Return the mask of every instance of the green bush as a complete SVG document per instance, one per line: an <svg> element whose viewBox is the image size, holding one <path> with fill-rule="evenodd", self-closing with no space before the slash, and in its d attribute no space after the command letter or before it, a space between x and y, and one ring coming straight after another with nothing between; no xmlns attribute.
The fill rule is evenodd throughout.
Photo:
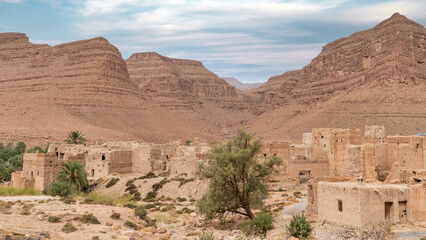
<svg viewBox="0 0 426 240"><path fill-rule="evenodd" d="M277 190L280 192L284 191L282 187L281 187Z"/></svg>
<svg viewBox="0 0 426 240"><path fill-rule="evenodd" d="M302 194L300 191L297 191L293 193L294 197L296 198L300 198Z"/></svg>
<svg viewBox="0 0 426 240"><path fill-rule="evenodd" d="M188 199L182 197L178 197L177 200L179 202L184 202Z"/></svg>
<svg viewBox="0 0 426 240"><path fill-rule="evenodd" d="M48 149L49 149L50 143L48 143L46 147L44 149L39 146L35 146L35 147L31 148L26 152L28 153L36 153L38 151L40 153L47 153Z"/></svg>
<svg viewBox="0 0 426 240"><path fill-rule="evenodd" d="M148 202L154 202L156 200L157 192L153 191L149 192L147 194L142 200Z"/></svg>
<svg viewBox="0 0 426 240"><path fill-rule="evenodd" d="M147 212L143 206L138 206L134 209L134 213L136 217L137 216L140 219L145 220L147 216Z"/></svg>
<svg viewBox="0 0 426 240"><path fill-rule="evenodd" d="M271 215L267 213L260 213L253 219L247 222L243 223L242 227L245 232L249 234L253 234L255 235L259 234L266 235L267 230L269 230L273 228L273 219Z"/></svg>
<svg viewBox="0 0 426 240"><path fill-rule="evenodd" d="M106 188L109 188L115 185L120 179L118 178L113 178L106 184Z"/></svg>
<svg viewBox="0 0 426 240"><path fill-rule="evenodd" d="M154 192L158 192L158 190L159 190L167 183L169 182L165 179L164 179L159 182L152 185L152 188Z"/></svg>
<svg viewBox="0 0 426 240"><path fill-rule="evenodd" d="M300 239L305 239L311 235L312 229L311 225L307 222L305 217L303 213L300 215L294 215L292 220L290 224L286 225L287 232L291 235Z"/></svg>
<svg viewBox="0 0 426 240"><path fill-rule="evenodd" d="M84 223L99 224L100 224L99 220L92 214L86 214L82 216L81 221Z"/></svg>
<svg viewBox="0 0 426 240"><path fill-rule="evenodd" d="M201 237L200 235L199 240L214 240L214 236L213 233L202 232Z"/></svg>
<svg viewBox="0 0 426 240"><path fill-rule="evenodd" d="M122 206L129 208L134 209L138 206L137 203L133 202L130 202L126 203Z"/></svg>
<svg viewBox="0 0 426 240"><path fill-rule="evenodd" d="M48 221L48 222L52 223L56 223L60 222L60 217L56 216L49 216Z"/></svg>
<svg viewBox="0 0 426 240"><path fill-rule="evenodd" d="M104 194L101 192L89 192L91 193L87 194L84 200L84 203L91 204L98 204L111 206L115 205L114 202L114 198L111 196Z"/></svg>
<svg viewBox="0 0 426 240"><path fill-rule="evenodd" d="M130 227L134 229L138 229L138 226L134 223L130 221L127 220L124 224L126 226Z"/></svg>
<svg viewBox="0 0 426 240"><path fill-rule="evenodd" d="M11 142L5 147L4 148L3 143L0 143L0 182L6 181L10 181L11 179L11 173L15 171L23 169L22 168L22 161L23 153L25 153L26 146L25 143L21 142L17 143L13 142Z"/></svg>
<svg viewBox="0 0 426 240"><path fill-rule="evenodd" d="M113 219L120 219L120 213L113 212L115 213L112 213L110 217Z"/></svg>
<svg viewBox="0 0 426 240"><path fill-rule="evenodd" d="M67 197L71 197L72 195L76 195L78 191L72 186L68 183L64 182L53 182L51 185L46 188L43 192L46 195L54 196Z"/></svg>
<svg viewBox="0 0 426 240"><path fill-rule="evenodd" d="M151 171L145 175L138 178L139 179L153 178L158 177Z"/></svg>
<svg viewBox="0 0 426 240"><path fill-rule="evenodd" d="M66 223L63 227L62 230L63 232L68 233L77 231L77 229L74 225L70 223Z"/></svg>

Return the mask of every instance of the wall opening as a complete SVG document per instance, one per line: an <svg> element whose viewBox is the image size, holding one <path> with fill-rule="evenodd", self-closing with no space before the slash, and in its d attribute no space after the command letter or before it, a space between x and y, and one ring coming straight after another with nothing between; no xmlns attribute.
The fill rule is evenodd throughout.
<svg viewBox="0 0 426 240"><path fill-rule="evenodd" d="M169 159L169 155L166 155L166 159L168 160Z"/></svg>
<svg viewBox="0 0 426 240"><path fill-rule="evenodd" d="M102 160L105 160L106 159L104 153L102 156Z"/></svg>
<svg viewBox="0 0 426 240"><path fill-rule="evenodd" d="M33 178L33 171L31 171L31 178Z"/></svg>
<svg viewBox="0 0 426 240"><path fill-rule="evenodd" d="M268 155L265 153L264 156L265 157Z"/></svg>
<svg viewBox="0 0 426 240"><path fill-rule="evenodd" d="M95 170L93 169L92 168L91 175L93 178L94 176Z"/></svg>
<svg viewBox="0 0 426 240"><path fill-rule="evenodd" d="M65 153L60 153L60 159L64 159L64 157Z"/></svg>
<svg viewBox="0 0 426 240"><path fill-rule="evenodd" d="M393 202L385 202L385 219L388 220L392 219L393 207Z"/></svg>
<svg viewBox="0 0 426 240"><path fill-rule="evenodd" d="M338 200L338 211L341 212L343 211L343 207L342 200Z"/></svg>
<svg viewBox="0 0 426 240"><path fill-rule="evenodd" d="M305 183L309 181L310 179L310 170L300 170L299 173L299 183Z"/></svg>
<svg viewBox="0 0 426 240"><path fill-rule="evenodd" d="M60 153L56 152L56 158L59 158L59 154Z"/></svg>
<svg viewBox="0 0 426 240"><path fill-rule="evenodd" d="M404 224L407 223L407 217L406 206L407 202L405 201L400 201L399 204L399 219L400 223Z"/></svg>

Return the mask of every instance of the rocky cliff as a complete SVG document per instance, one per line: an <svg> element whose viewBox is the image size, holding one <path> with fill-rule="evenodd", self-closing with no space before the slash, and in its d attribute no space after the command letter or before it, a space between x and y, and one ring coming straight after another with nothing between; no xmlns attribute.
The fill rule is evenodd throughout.
<svg viewBox="0 0 426 240"><path fill-rule="evenodd" d="M144 53L134 53L127 61L130 77L139 87L144 92L161 105L172 109L181 108L193 108L193 104L201 104L206 101L218 103L222 106L233 107L233 103L237 98L237 93L236 89L218 76L205 68L199 61L170 58L163 56L153 52L148 52Z"/></svg>
<svg viewBox="0 0 426 240"><path fill-rule="evenodd" d="M348 37L337 40L324 46L320 54L301 70L289 72L270 78L268 82L251 92L265 108L270 110L252 122L252 127L269 136L286 135L292 137L296 136L303 131L308 131L313 127L356 127L363 128L365 124L385 124L390 134L402 133L407 134L413 134L420 129L426 129L426 103L425 99L426 85L425 43L426 33L425 28L397 13L371 29L356 33ZM267 122L273 125L267 129L263 126ZM272 121L268 119L281 119Z"/></svg>
<svg viewBox="0 0 426 240"><path fill-rule="evenodd" d="M46 45L38 45L30 43L26 35L18 33L1 33L0 38L0 116L1 120L0 135L4 141L15 139L30 141L34 139L44 139L44 141L62 141L68 131L75 130L83 131L90 140L121 139L132 139L136 138L147 141L167 141L181 137L188 137L196 135L196 130L184 127L185 123L178 118L171 121L168 112L150 100L140 91L135 83L130 80L126 64L117 48L103 38L97 38L64 44L53 47Z"/></svg>

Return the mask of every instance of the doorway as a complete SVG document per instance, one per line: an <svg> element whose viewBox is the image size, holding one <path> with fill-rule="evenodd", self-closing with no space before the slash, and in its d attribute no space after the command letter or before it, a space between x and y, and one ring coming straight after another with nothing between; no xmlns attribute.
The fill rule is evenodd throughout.
<svg viewBox="0 0 426 240"><path fill-rule="evenodd" d="M399 220L401 224L403 224L407 223L407 208L406 206L407 202L405 201L400 201L399 204Z"/></svg>
<svg viewBox="0 0 426 240"><path fill-rule="evenodd" d="M385 202L385 220L390 220L392 223L393 221L392 217L393 213L393 202Z"/></svg>

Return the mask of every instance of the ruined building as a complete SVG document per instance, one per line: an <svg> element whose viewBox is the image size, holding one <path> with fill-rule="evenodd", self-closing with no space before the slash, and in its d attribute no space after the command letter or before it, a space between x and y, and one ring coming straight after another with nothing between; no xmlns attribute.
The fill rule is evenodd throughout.
<svg viewBox="0 0 426 240"><path fill-rule="evenodd" d="M55 181L63 162L73 160L78 161L84 164L86 170L91 178L96 179L110 175L114 173L136 173L145 174L151 171L155 173L166 172L172 175L193 175L195 171L199 161L205 158L205 154L209 149L206 143L202 143L196 138L190 145L180 140L166 144L155 144L132 142L109 142L90 146L76 145L50 145L49 149L47 153L28 153L24 154L23 165L23 170L12 173L12 185L15 187L33 187L41 191Z"/></svg>

